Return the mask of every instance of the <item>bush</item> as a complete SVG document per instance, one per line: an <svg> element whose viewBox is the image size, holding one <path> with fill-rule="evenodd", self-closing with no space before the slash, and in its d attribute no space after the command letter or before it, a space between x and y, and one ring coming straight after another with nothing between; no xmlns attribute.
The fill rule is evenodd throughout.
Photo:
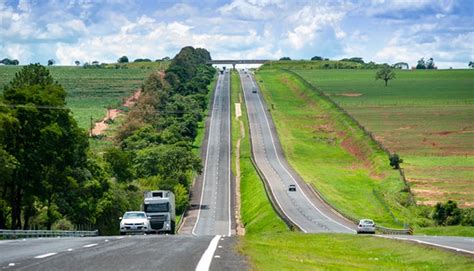
<svg viewBox="0 0 474 271"><path fill-rule="evenodd" d="M442 226L451 225L459 225L463 217L462 210L458 207L456 202L451 200L450 200L444 204L442 203L438 203L436 204L434 209L432 215L433 220L439 225L444 225Z"/></svg>
<svg viewBox="0 0 474 271"><path fill-rule="evenodd" d="M72 223L72 222L65 218L62 218L55 222L52 226L52 230L74 230L74 226Z"/></svg>

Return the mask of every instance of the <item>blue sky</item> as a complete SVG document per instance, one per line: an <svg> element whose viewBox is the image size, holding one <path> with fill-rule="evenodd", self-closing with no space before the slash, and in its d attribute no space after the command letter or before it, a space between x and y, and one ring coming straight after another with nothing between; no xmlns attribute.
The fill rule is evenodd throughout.
<svg viewBox="0 0 474 271"><path fill-rule="evenodd" d="M233 58L251 59L256 58L267 58L274 59L286 56L296 59L307 59L317 55L334 59L357 56L369 61L393 63L402 61L414 66L419 58L433 58L439 68L467 68L467 63L474 60L474 0L393 0L335 1L299 0L295 1L273 0L201 0L177 1L145 0L141 1L121 0L0 0L0 58L6 57L19 59L22 64L33 62L45 63L52 58L59 64L70 65L76 60L83 61L115 62L121 55L127 55L129 59L144 58L156 59L168 56L173 57L181 47L189 45L208 49L214 59Z"/></svg>

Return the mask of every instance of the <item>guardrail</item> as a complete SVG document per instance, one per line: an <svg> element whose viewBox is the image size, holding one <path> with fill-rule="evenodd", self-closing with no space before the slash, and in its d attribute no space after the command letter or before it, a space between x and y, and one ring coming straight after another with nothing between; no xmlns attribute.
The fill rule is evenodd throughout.
<svg viewBox="0 0 474 271"><path fill-rule="evenodd" d="M396 229L386 228L381 226L377 226L376 224L376 230L381 233L383 234L398 235L413 235L413 229L410 227L406 229Z"/></svg>
<svg viewBox="0 0 474 271"><path fill-rule="evenodd" d="M97 236L99 235L98 230L90 231L78 231L56 230L10 230L0 229L0 238L7 239L27 238L50 237L84 237Z"/></svg>

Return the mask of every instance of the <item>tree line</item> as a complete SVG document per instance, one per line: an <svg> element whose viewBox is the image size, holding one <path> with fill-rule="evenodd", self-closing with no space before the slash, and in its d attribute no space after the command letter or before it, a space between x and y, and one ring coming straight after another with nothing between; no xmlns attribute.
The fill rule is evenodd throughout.
<svg viewBox="0 0 474 271"><path fill-rule="evenodd" d="M137 104L130 111L119 131L115 147L109 149L102 155L96 155L90 150L86 131L79 128L65 102L66 94L64 89L50 74L48 69L38 64L31 64L22 68L5 87L0 100L0 228L27 229L33 224L44 229L58 228L71 229L72 225L89 224L99 229L102 234L115 234L117 230L117 218L128 210L138 210L143 197L143 189L170 189L176 194L178 213L183 211L188 202L189 188L193 176L202 170L200 158L192 151L199 121L203 120L207 102L208 87L216 71L205 64L211 57L205 49L186 47L174 58L165 75L153 72L143 83L141 96Z"/></svg>

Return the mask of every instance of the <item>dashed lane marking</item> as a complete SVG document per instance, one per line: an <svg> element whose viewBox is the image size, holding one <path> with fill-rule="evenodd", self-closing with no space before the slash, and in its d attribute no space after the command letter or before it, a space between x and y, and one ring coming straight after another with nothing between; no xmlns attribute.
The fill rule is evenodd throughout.
<svg viewBox="0 0 474 271"><path fill-rule="evenodd" d="M92 244L85 245L82 247L86 248L93 247L99 245L96 243L94 243Z"/></svg>
<svg viewBox="0 0 474 271"><path fill-rule="evenodd" d="M58 254L55 252L51 252L53 253L48 253L40 255L33 257L36 259L40 259L52 256Z"/></svg>

